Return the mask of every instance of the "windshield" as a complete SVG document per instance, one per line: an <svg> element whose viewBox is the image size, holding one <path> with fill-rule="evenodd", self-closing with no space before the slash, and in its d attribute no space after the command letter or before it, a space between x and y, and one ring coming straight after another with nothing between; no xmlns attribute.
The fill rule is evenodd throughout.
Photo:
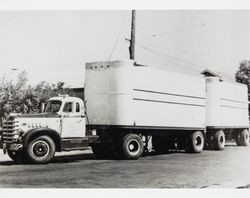
<svg viewBox="0 0 250 198"><path fill-rule="evenodd" d="M44 112L46 112L57 113L60 109L62 102L57 100L51 100L47 102L45 106Z"/></svg>

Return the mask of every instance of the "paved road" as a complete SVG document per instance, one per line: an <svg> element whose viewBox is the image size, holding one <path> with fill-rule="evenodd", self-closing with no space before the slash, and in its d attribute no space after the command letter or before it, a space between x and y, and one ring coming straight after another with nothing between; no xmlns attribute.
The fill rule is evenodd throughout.
<svg viewBox="0 0 250 198"><path fill-rule="evenodd" d="M113 160L97 160L90 151L67 153L67 155L56 156L52 163L44 165L28 165L16 164L7 157L0 154L0 188L37 188L41 187L46 188L225 188L250 187L250 147L238 147L233 144L228 144L224 151L204 151L200 154L189 154L182 152L174 152L163 155L151 155L145 156L135 161Z"/></svg>

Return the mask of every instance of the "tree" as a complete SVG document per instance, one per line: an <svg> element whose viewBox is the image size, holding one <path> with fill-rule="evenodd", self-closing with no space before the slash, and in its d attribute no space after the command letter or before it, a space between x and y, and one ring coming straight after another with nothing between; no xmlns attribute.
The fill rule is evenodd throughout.
<svg viewBox="0 0 250 198"><path fill-rule="evenodd" d="M248 87L248 101L250 98L250 60L245 60L241 61L239 65L239 69L237 71L235 75L236 81L247 85Z"/></svg>
<svg viewBox="0 0 250 198"><path fill-rule="evenodd" d="M44 102L45 103L50 97L57 96L60 94L68 94L70 93L70 89L67 87L65 87L65 83L63 82L59 82L56 84L52 84L52 85L47 82L43 81L41 82L35 86L35 87L32 91L33 95L33 99L37 98L38 108L39 110Z"/></svg>
<svg viewBox="0 0 250 198"><path fill-rule="evenodd" d="M18 74L16 81L14 82L3 77L0 81L0 126L7 118L10 113L26 113L39 112L43 103L44 103L51 97L55 96L59 94L68 94L70 90L69 88L65 87L65 83L59 82L56 84L51 84L44 81L39 83L35 86L28 85L28 81L27 72L23 71Z"/></svg>
<svg viewBox="0 0 250 198"><path fill-rule="evenodd" d="M0 91L1 95L0 100L0 122L2 123L7 117L10 112L20 112L25 109L25 106L23 105L22 104L25 97L25 91L24 91L27 81L27 72L23 71L19 73L17 78L16 83L7 79L3 77L1 80L0 85Z"/></svg>

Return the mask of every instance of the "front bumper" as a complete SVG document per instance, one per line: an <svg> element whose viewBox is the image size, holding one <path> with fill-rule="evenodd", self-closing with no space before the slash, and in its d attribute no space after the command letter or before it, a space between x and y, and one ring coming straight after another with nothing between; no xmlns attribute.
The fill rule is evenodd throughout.
<svg viewBox="0 0 250 198"><path fill-rule="evenodd" d="M22 144L14 143L10 144L6 143L2 143L2 149L4 150L8 150L17 151L22 149L23 145Z"/></svg>

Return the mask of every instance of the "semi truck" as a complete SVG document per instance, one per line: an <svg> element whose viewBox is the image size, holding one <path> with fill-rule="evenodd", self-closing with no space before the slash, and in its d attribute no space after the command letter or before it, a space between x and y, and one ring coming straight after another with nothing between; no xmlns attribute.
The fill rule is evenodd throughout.
<svg viewBox="0 0 250 198"><path fill-rule="evenodd" d="M34 114L11 115L4 124L1 140L3 149L14 161L37 163L47 163L53 159L55 152L79 150L91 147L94 154L100 158L114 157L131 160L137 159L146 151L153 150L158 153L164 153L171 149L181 149L195 153L201 153L204 147L217 150L224 150L226 139L235 139L238 146L247 146L249 141L248 102L246 85L235 82L231 83L223 81L217 77L197 76L172 72L152 66L139 64L132 60L119 60L117 61L109 61L86 63L85 74L84 101L77 97L63 96L53 97L48 100L42 113Z"/></svg>

